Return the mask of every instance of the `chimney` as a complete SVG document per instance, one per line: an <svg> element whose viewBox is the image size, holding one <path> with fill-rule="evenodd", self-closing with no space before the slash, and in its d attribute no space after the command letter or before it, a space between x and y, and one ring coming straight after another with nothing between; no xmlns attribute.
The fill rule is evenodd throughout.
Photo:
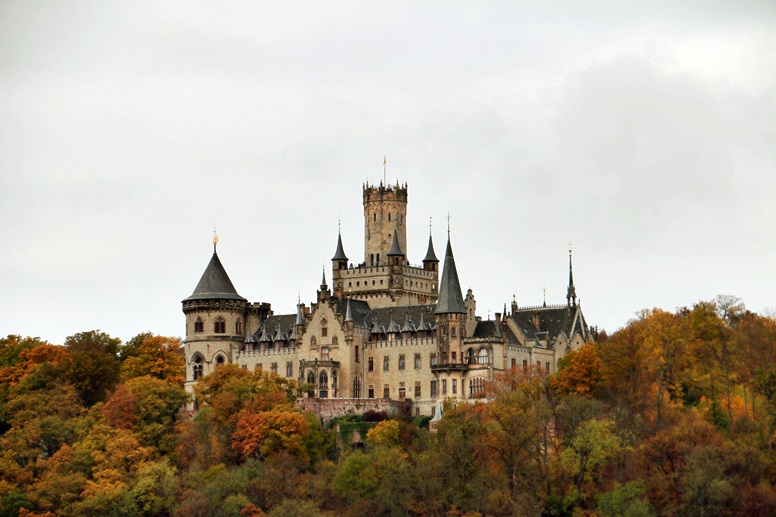
<svg viewBox="0 0 776 517"><path fill-rule="evenodd" d="M541 331L541 323L540 316L538 312L535 312L532 317L532 320L533 324L537 331Z"/></svg>
<svg viewBox="0 0 776 517"><path fill-rule="evenodd" d="M497 323L501 322L501 318L502 314L500 312L496 312L495 315L495 320Z"/></svg>

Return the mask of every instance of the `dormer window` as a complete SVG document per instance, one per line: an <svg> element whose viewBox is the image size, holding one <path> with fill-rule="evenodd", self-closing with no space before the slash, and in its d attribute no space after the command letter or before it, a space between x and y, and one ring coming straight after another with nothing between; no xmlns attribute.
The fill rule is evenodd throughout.
<svg viewBox="0 0 776 517"><path fill-rule="evenodd" d="M204 323L202 319L198 317L194 324L194 332L197 333L202 333L204 330Z"/></svg>
<svg viewBox="0 0 776 517"><path fill-rule="evenodd" d="M214 325L214 333L220 334L224 334L226 331L226 324L224 319L220 317L215 320Z"/></svg>

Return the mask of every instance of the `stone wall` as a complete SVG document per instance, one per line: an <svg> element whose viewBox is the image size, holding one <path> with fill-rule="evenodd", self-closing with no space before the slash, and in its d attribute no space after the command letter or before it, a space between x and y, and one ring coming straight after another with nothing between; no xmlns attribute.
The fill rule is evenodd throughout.
<svg viewBox="0 0 776 517"><path fill-rule="evenodd" d="M385 411L389 416L411 411L412 402L409 400L402 401L385 399L329 399L307 398L296 401L296 408L315 413L325 426L332 418L340 416L352 414L362 414L367 411L371 410L376 412Z"/></svg>

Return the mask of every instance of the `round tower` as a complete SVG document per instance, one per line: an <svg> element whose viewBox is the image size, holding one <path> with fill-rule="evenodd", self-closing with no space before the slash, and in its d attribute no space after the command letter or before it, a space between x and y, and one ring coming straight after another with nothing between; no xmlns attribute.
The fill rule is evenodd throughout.
<svg viewBox="0 0 776 517"><path fill-rule="evenodd" d="M407 194L407 184L401 185L397 181L396 185L388 186L382 183L378 186L364 185L363 190L363 199L365 222L365 252L364 261L367 266L387 265L389 261L388 253L391 249L395 234L400 248L407 257L406 234Z"/></svg>

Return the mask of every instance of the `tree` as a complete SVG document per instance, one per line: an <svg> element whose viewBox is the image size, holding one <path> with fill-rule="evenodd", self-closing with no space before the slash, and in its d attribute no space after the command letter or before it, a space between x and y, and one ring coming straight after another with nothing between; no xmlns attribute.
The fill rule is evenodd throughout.
<svg viewBox="0 0 776 517"><path fill-rule="evenodd" d="M118 352L121 341L97 330L72 335L66 338L65 343L68 353L63 365L64 378L74 385L85 405L92 406L97 402L104 401L119 379L120 365L118 359Z"/></svg>
<svg viewBox="0 0 776 517"><path fill-rule="evenodd" d="M134 352L134 355L127 357L121 366L121 378L124 382L137 377L148 376L183 386L185 375L184 357L180 342L177 338L158 336L146 336Z"/></svg>

